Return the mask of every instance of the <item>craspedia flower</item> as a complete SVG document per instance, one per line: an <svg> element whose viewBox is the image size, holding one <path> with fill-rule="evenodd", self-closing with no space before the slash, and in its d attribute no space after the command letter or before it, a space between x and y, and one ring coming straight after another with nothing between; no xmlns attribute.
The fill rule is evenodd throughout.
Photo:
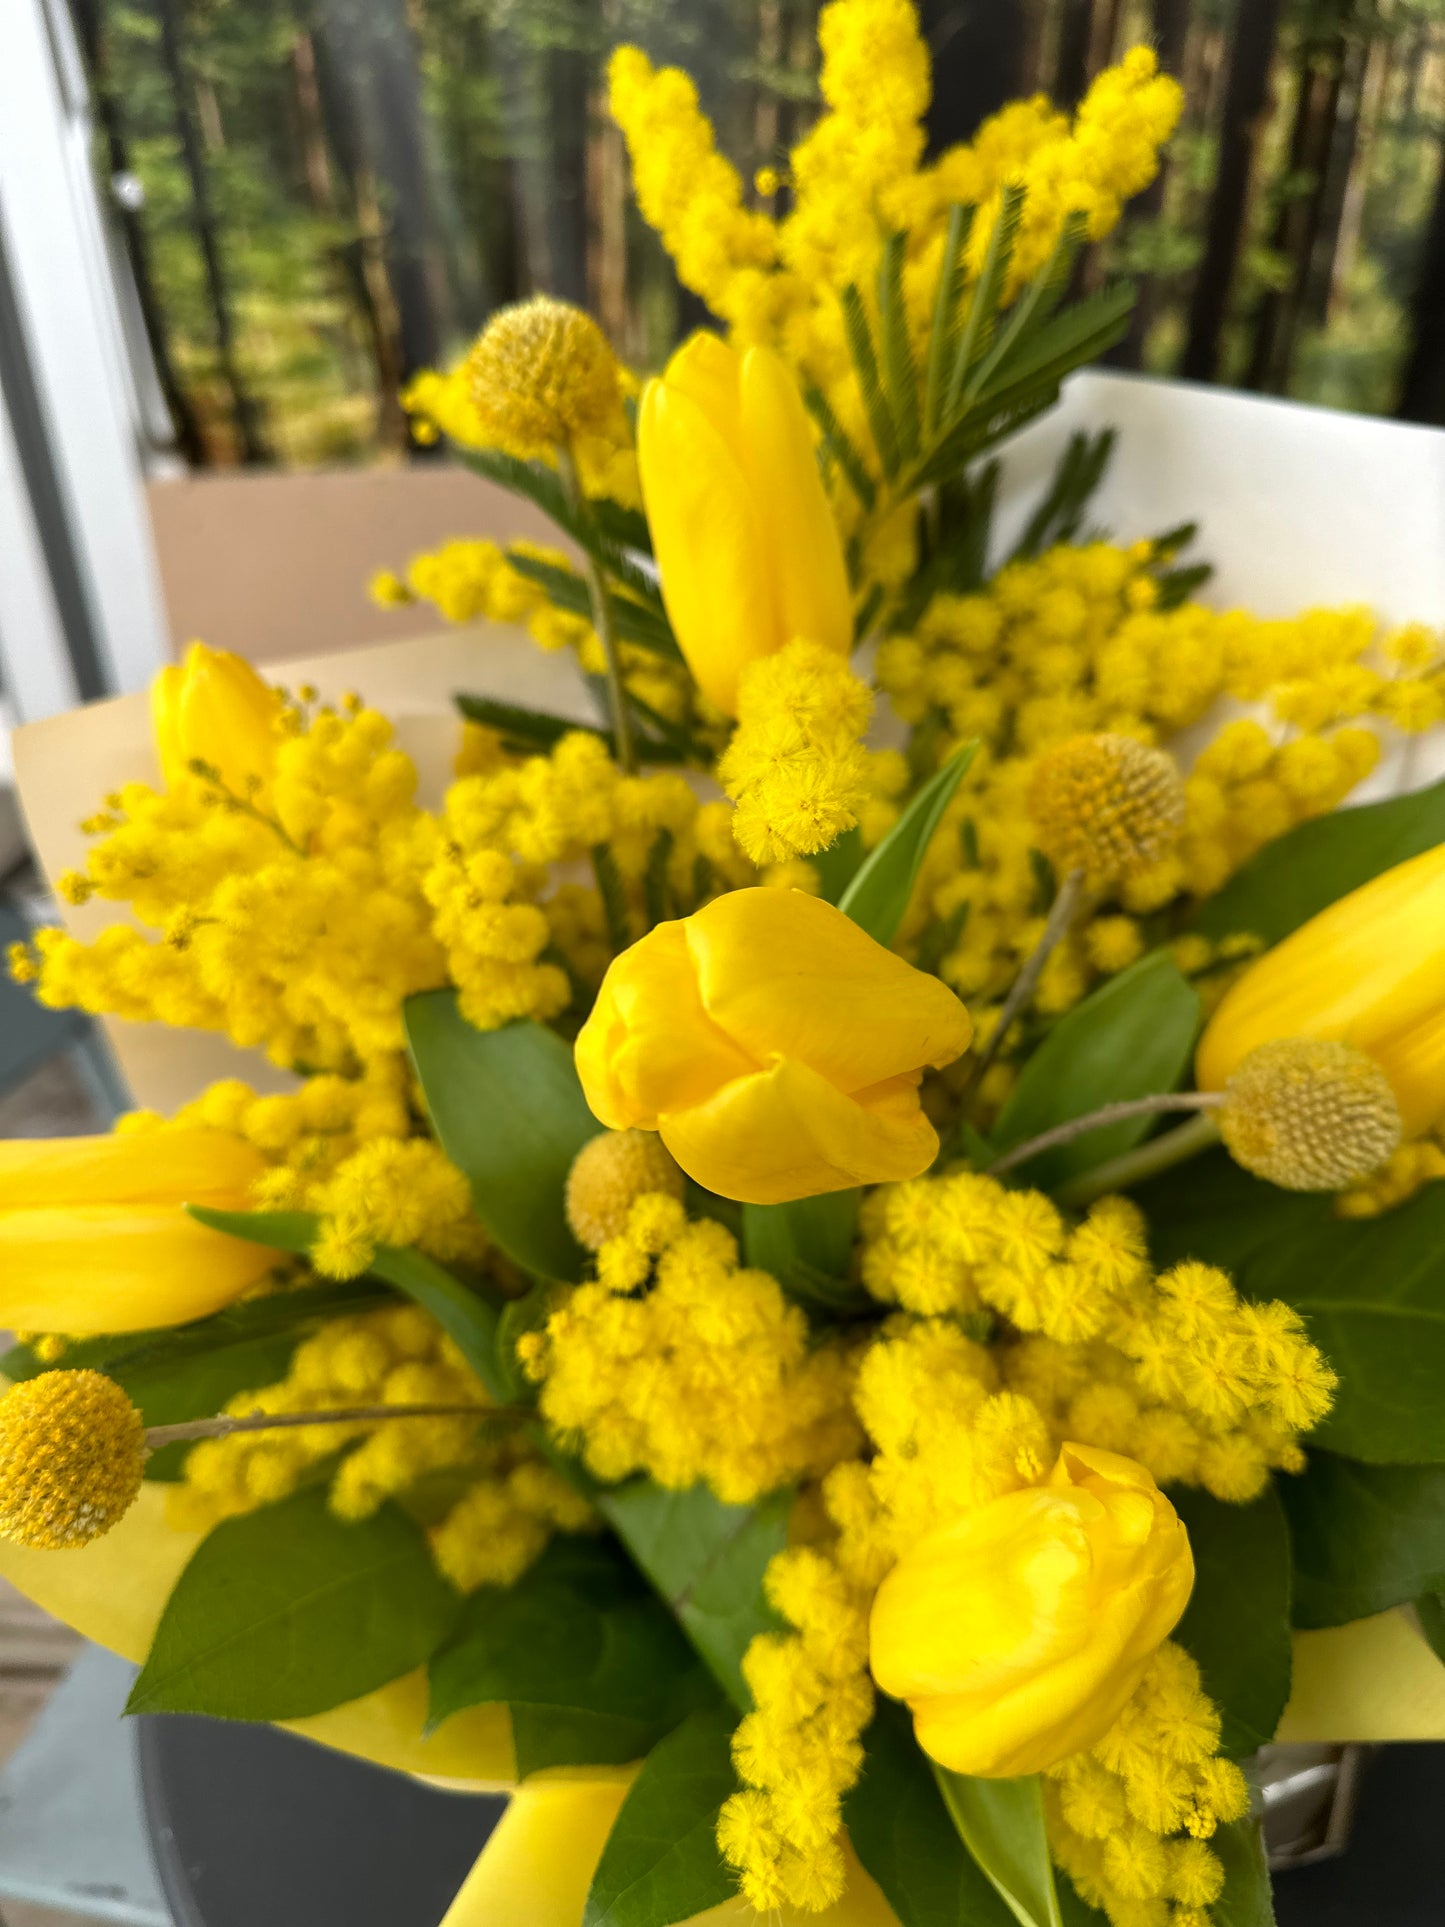
<svg viewBox="0 0 1445 1927"><path fill-rule="evenodd" d="M583 311L544 295L498 311L471 349L463 367L482 431L505 451L524 459L542 455L580 435L604 432L615 423L620 401L619 371L615 357L596 322Z"/></svg>
<svg viewBox="0 0 1445 1927"><path fill-rule="evenodd" d="M1226 1147L1239 1165L1279 1187L1299 1191L1339 1190L1379 1167L1398 1147L1401 1136L1401 1114L1390 1081L1381 1067L1363 1051L1346 1043L1311 1039L1279 1039L1259 1046L1244 1058L1225 1085L1224 1101L1215 1115Z"/></svg>
<svg viewBox="0 0 1445 1927"><path fill-rule="evenodd" d="M636 1129L604 1132L587 1143L571 1165L564 1198L568 1224L580 1243L594 1251L625 1231L632 1204L646 1193L662 1193L681 1201L684 1193L684 1174L656 1134Z"/></svg>
<svg viewBox="0 0 1445 1927"><path fill-rule="evenodd" d="M0 1401L0 1537L25 1546L54 1550L81 1547L112 1527L135 1500L141 1486L146 1455L143 1418L119 1385L98 1371L50 1371L15 1386Z"/></svg>
<svg viewBox="0 0 1445 1927"><path fill-rule="evenodd" d="M1165 752L1113 732L1076 736L1039 756L1029 795L1029 809L1037 842L1061 876L1082 869L1094 883L1117 882L1147 869L1169 851L1185 820L1185 792L1177 767Z"/></svg>

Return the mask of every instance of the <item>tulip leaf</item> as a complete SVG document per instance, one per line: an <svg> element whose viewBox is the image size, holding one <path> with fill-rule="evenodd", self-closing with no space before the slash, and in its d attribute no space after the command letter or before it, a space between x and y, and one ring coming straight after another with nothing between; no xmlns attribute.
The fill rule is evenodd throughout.
<svg viewBox="0 0 1445 1927"><path fill-rule="evenodd" d="M447 989L413 995L404 1006L409 1047L435 1133L448 1157L469 1177L478 1216L507 1256L533 1275L572 1282L582 1277L586 1256L568 1228L564 1210L565 1181L575 1156L602 1128L585 1103L569 1046L555 1032L528 1020L485 1033L462 1017L455 992Z"/></svg>
<svg viewBox="0 0 1445 1927"><path fill-rule="evenodd" d="M1331 1627L1371 1615L1445 1587L1445 1465L1371 1466L1324 1451L1311 1451L1306 1474L1283 1483L1294 1557L1294 1622L1303 1628Z"/></svg>
<svg viewBox="0 0 1445 1927"><path fill-rule="evenodd" d="M851 1189L776 1205L743 1207L743 1242L748 1265L772 1274L788 1296L809 1308L844 1316L876 1308L876 1303L861 1285L849 1280L858 1208L862 1191Z"/></svg>
<svg viewBox="0 0 1445 1927"><path fill-rule="evenodd" d="M672 1617L612 1539L559 1537L528 1572L509 1587L481 1587L465 1604L455 1633L430 1661L429 1721L433 1726L470 1705L504 1702L510 1706L519 1777L553 1766L620 1764L639 1758L691 1711L717 1699L716 1688Z"/></svg>
<svg viewBox="0 0 1445 1927"><path fill-rule="evenodd" d="M860 826L855 825L844 832L825 850L809 859L818 873L824 899L836 904L852 882L863 861L864 854Z"/></svg>
<svg viewBox="0 0 1445 1927"><path fill-rule="evenodd" d="M1208 1911L1214 1927L1275 1927L1273 1898L1261 1821L1252 1817L1220 1827L1208 1843L1225 1867L1225 1887L1219 1899L1211 1904Z"/></svg>
<svg viewBox="0 0 1445 1927"><path fill-rule="evenodd" d="M1416 1614L1422 1632L1437 1657L1445 1661L1445 1593L1437 1591L1423 1594L1414 1601Z"/></svg>
<svg viewBox="0 0 1445 1927"><path fill-rule="evenodd" d="M990 1134L998 1155L1060 1124L1083 1117L1115 1101L1165 1093L1177 1089L1190 1060L1200 1020L1200 997L1165 950L1154 951L1106 982L1065 1015L1026 1062ZM1049 1190L1135 1146L1156 1123L1148 1116L1110 1125L1033 1157L1019 1170L1030 1184Z"/></svg>
<svg viewBox="0 0 1445 1927"><path fill-rule="evenodd" d="M1254 933L1270 945L1278 942L1322 910L1385 871L1445 842L1445 785L1445 780L1411 794L1377 803L1340 809L1302 824L1270 842L1215 895L1202 905L1194 922L1201 933L1215 939L1242 932Z"/></svg>
<svg viewBox="0 0 1445 1927"><path fill-rule="evenodd" d="M1008 1778L984 1778L958 1774L936 1765L934 1771L946 1806L969 1853L999 1893L1021 1927L1063 1927L1045 1827L1042 1784L1037 1775Z"/></svg>
<svg viewBox="0 0 1445 1927"><path fill-rule="evenodd" d="M1197 1572L1186 1614L1172 1635L1200 1664L1205 1691L1222 1712L1222 1750L1242 1757L1271 1741L1289 1695L1292 1665L1290 1626L1290 1542L1280 1496L1272 1485L1250 1505L1226 1504L1196 1489L1178 1488L1169 1494L1187 1530Z"/></svg>
<svg viewBox="0 0 1445 1927"><path fill-rule="evenodd" d="M165 1606L148 1659L130 1695L129 1712L187 1712L250 1720L283 1720L320 1713L369 1693L423 1664L451 1630L462 1605L458 1596L436 1571L423 1532L400 1508L389 1503L364 1522L342 1522L330 1511L324 1487L311 1486L274 1505L221 1522L197 1547Z"/></svg>
<svg viewBox="0 0 1445 1927"><path fill-rule="evenodd" d="M1445 1184L1429 1185L1410 1201L1374 1219L1339 1219L1329 1196L1283 1192L1243 1172L1221 1150L1196 1159L1139 1188L1135 1194L1148 1219L1153 1260L1162 1267L1193 1258L1227 1269L1247 1298L1284 1300L1305 1315L1311 1337L1340 1375L1332 1409L1311 1437L1323 1447L1374 1464L1445 1462L1445 1404L1438 1392L1445 1375Z"/></svg>
<svg viewBox="0 0 1445 1927"><path fill-rule="evenodd" d="M882 1891L902 1927L1014 1927L1015 1916L974 1861L955 1829L928 1762L916 1744L907 1712L893 1701L881 1700L865 1738L865 1758L861 1776L844 1801L846 1832L863 1866Z"/></svg>
<svg viewBox="0 0 1445 1927"><path fill-rule="evenodd" d="M752 1506L726 1505L702 1485L680 1492L666 1490L644 1477L596 1495L597 1505L678 1620L722 1688L742 1711L750 1710L751 1699L741 1673L741 1658L754 1635L780 1625L762 1593L763 1574L771 1558L786 1545L793 1495L790 1489L775 1493Z"/></svg>
<svg viewBox="0 0 1445 1927"><path fill-rule="evenodd" d="M658 1922L686 1921L734 1898L737 1886L716 1845L718 1810L738 1786L729 1748L737 1714L725 1706L697 1710L652 1749L627 1795L608 1838L589 1891L581 1927L655 1927Z"/></svg>
<svg viewBox="0 0 1445 1927"><path fill-rule="evenodd" d="M886 837L868 856L839 900L838 907L879 943L890 945L902 923L923 859L961 780L978 752L977 740L965 744L917 793Z"/></svg>

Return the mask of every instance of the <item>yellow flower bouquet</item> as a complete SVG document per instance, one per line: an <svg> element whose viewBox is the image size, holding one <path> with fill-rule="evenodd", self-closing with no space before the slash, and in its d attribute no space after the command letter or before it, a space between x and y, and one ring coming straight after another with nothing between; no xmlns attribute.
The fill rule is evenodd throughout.
<svg viewBox="0 0 1445 1927"><path fill-rule="evenodd" d="M131 1707L274 1722L402 1770L515 1793L448 1926L645 1927L752 1921L849 1927L1256 1927L1271 1911L1250 1762L1274 1736L1349 1738L1292 1715L1292 1638L1340 1638L1413 1680L1443 1678L1445 1414L1445 786L1341 810L1392 739L1445 721L1441 639L1349 607L1269 620L1201 605L1185 528L1118 543L1086 531L1111 438L1076 435L1011 547L993 529L998 448L1127 325L1127 288L1071 295L1081 256L1153 176L1180 97L1144 48L1099 77L1072 120L1033 99L925 166L929 65L909 0L833 0L821 17L823 115L753 197L715 146L688 77L621 48L610 78L643 212L718 321L640 386L586 315L543 297L499 313L461 365L408 391L417 426L551 515L560 546L456 541L374 581L381 599L524 625L596 694L596 723L463 695L453 780L431 810L386 715L284 689L199 644L152 692L156 780L103 797L63 896L124 909L93 941L46 929L11 962L44 1003L224 1037L286 1074L268 1090L225 1079L170 1116L136 1112L104 1140L0 1145L0 1320L20 1330L0 1408L0 1572L141 1667Z"/></svg>

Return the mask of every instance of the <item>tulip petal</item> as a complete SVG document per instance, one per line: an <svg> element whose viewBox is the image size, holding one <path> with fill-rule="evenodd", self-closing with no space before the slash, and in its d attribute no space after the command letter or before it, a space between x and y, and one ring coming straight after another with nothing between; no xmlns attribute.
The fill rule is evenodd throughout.
<svg viewBox="0 0 1445 1927"><path fill-rule="evenodd" d="M1445 1000L1440 1007L1416 1024L1392 1036L1386 1043L1375 1046L1372 1052L1389 1079L1398 1104L1405 1133L1411 1137L1429 1129L1445 1115Z"/></svg>
<svg viewBox="0 0 1445 1927"><path fill-rule="evenodd" d="M667 363L664 378L666 386L694 402L725 441L739 469L745 473L749 470L743 433L742 404L742 357L717 335L707 330L698 330L681 345Z"/></svg>
<svg viewBox="0 0 1445 1927"><path fill-rule="evenodd" d="M772 557L772 572L780 598L784 640L805 637L847 657L853 646L852 602L840 533L819 474L812 429L791 373L775 352L756 345L742 357L741 384L742 439L746 468Z"/></svg>
<svg viewBox="0 0 1445 1927"><path fill-rule="evenodd" d="M740 1048L761 1063L782 1050L846 1092L857 1092L903 1073L949 1064L966 1050L973 1029L963 1004L938 978L918 970L874 940L834 906L801 893L758 888L727 892L686 921L687 940L697 972L703 1010Z"/></svg>
<svg viewBox="0 0 1445 1927"><path fill-rule="evenodd" d="M937 1155L938 1136L920 1108L915 1088L891 1079L882 1089L875 1109L845 1094L807 1066L787 1058L768 1070L731 1082L703 1105L659 1118L659 1135L680 1166L698 1183L724 1197L752 1204L778 1204L866 1183L900 1181L921 1174Z"/></svg>
<svg viewBox="0 0 1445 1927"><path fill-rule="evenodd" d="M159 1133L141 1130L72 1138L0 1140L0 1211L100 1202L115 1204L213 1204L218 1208L244 1208L250 1186L267 1168L261 1155L238 1135L202 1127L168 1125Z"/></svg>
<svg viewBox="0 0 1445 1927"><path fill-rule="evenodd" d="M196 643L187 651L180 680L161 701L170 711L160 744L164 763L179 761L183 775L191 759L199 758L215 768L231 792L238 797L255 796L270 778L278 742L276 726L284 708L281 697L243 658ZM171 767L166 768L168 782L175 780Z"/></svg>

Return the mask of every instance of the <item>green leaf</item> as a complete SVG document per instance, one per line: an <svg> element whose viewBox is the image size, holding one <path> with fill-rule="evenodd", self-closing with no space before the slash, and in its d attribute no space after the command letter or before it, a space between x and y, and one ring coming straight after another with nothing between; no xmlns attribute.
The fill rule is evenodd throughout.
<svg viewBox="0 0 1445 1927"><path fill-rule="evenodd" d="M228 1211L200 1206L186 1206L188 1213L200 1223L231 1236L303 1257L308 1254L319 1233L320 1219L317 1214L301 1212Z"/></svg>
<svg viewBox="0 0 1445 1927"><path fill-rule="evenodd" d="M455 1712L477 1704L505 1702L510 1708L520 1777L550 1766L626 1763L642 1756L692 1710L716 1698L716 1689L672 1617L611 1539L561 1538L554 1539L539 1561L511 1587L482 1587L466 1601L456 1633L430 1662L429 1722L435 1726Z"/></svg>
<svg viewBox="0 0 1445 1927"><path fill-rule="evenodd" d="M1282 1484L1294 1555L1294 1621L1301 1627L1328 1627L1365 1617L1445 1588L1445 1465L1391 1466L1368 1465L1324 1451L1311 1451L1307 1473Z"/></svg>
<svg viewBox="0 0 1445 1927"><path fill-rule="evenodd" d="M751 1700L741 1673L741 1658L753 1636L780 1624L762 1594L762 1578L769 1560L786 1545L793 1495L790 1489L774 1494L750 1507L725 1505L704 1486L673 1493L642 1477L596 1496L597 1505L670 1608L723 1689L741 1710L750 1710Z"/></svg>
<svg viewBox="0 0 1445 1927"><path fill-rule="evenodd" d="M905 913L922 861L947 808L979 748L976 741L965 744L914 797L898 821L867 858L839 900L839 908L880 943L891 944Z"/></svg>
<svg viewBox="0 0 1445 1927"><path fill-rule="evenodd" d="M976 213L975 206L954 203L950 208L943 258L935 291L926 364L923 427L924 436L931 436L936 426L950 352L955 343L959 311L967 278L966 247Z"/></svg>
<svg viewBox="0 0 1445 1927"><path fill-rule="evenodd" d="M1422 1632L1437 1657L1445 1661L1445 1594L1437 1592L1422 1594L1415 1602L1416 1612Z"/></svg>
<svg viewBox="0 0 1445 1927"><path fill-rule="evenodd" d="M1331 1197L1283 1192L1250 1176L1219 1151L1191 1161L1136 1191L1149 1222L1154 1260L1161 1268L1191 1257L1226 1268L1247 1297L1285 1300L1306 1316L1311 1336L1340 1375L1333 1409L1311 1437L1327 1448L1374 1464L1445 1462L1445 1402L1438 1391L1445 1378L1445 1184L1428 1185L1414 1199L1374 1219L1337 1219Z"/></svg>
<svg viewBox="0 0 1445 1927"><path fill-rule="evenodd" d="M547 516L585 548L599 533L606 543L651 554L650 534L645 516L638 510L625 509L603 497L590 499L586 521L576 516L566 498L555 469L539 462L523 461L495 449L477 450L453 444L453 454L463 465L534 502Z"/></svg>
<svg viewBox="0 0 1445 1927"><path fill-rule="evenodd" d="M865 1736L865 1759L861 1777L844 1801L844 1817L849 1837L865 1869L877 1883L903 1927L1014 1927L1014 1916L962 1844L928 1764L913 1738L911 1721L902 1706L883 1700Z"/></svg>
<svg viewBox="0 0 1445 1927"><path fill-rule="evenodd" d="M876 1301L849 1276L861 1191L853 1189L771 1206L743 1206L743 1239L747 1265L769 1272L790 1296L803 1303L846 1314L876 1308Z"/></svg>
<svg viewBox="0 0 1445 1927"><path fill-rule="evenodd" d="M900 458L898 436L881 378L871 331L861 296L857 288L851 284L842 292L841 301L845 335L879 458L886 475L896 474Z"/></svg>
<svg viewBox="0 0 1445 1927"><path fill-rule="evenodd" d="M1086 217L1076 210L1067 216L1049 258L1016 298L987 355L983 357L966 384L965 394L968 401L985 391L993 377L1015 350L1021 350L1036 334L1055 309L1072 275L1074 262L1086 236Z"/></svg>
<svg viewBox="0 0 1445 1927"><path fill-rule="evenodd" d="M477 1030L462 1017L453 990L438 990L410 997L404 1006L409 1046L431 1120L444 1152L469 1178L478 1215L504 1253L532 1274L571 1282L581 1278L586 1257L567 1226L564 1209L565 1182L575 1156L602 1128L587 1107L567 1043L535 1021L518 1022L488 1033Z"/></svg>
<svg viewBox="0 0 1445 1927"><path fill-rule="evenodd" d="M1247 931L1273 945L1322 910L1385 871L1445 842L1445 785L1444 781L1412 794L1369 805L1341 809L1302 824L1270 842L1215 895L1202 905L1194 922L1201 933L1214 939Z"/></svg>
<svg viewBox="0 0 1445 1927"><path fill-rule="evenodd" d="M1167 951L1155 951L1109 980L1064 1016L1026 1063L991 1133L1000 1154L1064 1122L1086 1115L1114 1101L1174 1091L1188 1065L1199 1025L1200 1000ZM1156 1121L1146 1117L1114 1124L1031 1158L1021 1169L1030 1183L1048 1190L1136 1145Z"/></svg>
<svg viewBox="0 0 1445 1927"><path fill-rule="evenodd" d="M312 1485L280 1503L222 1522L198 1545L165 1606L150 1654L127 1703L129 1712L187 1712L250 1720L284 1720L320 1713L366 1694L422 1665L452 1629L461 1601L435 1570L423 1533L397 1506L386 1504L366 1522L344 1523L331 1514L324 1489Z"/></svg>
<svg viewBox="0 0 1445 1927"><path fill-rule="evenodd" d="M942 411L943 422L953 422L960 405L967 377L989 347L1022 216L1027 189L1014 182L1004 188L966 319L955 346Z"/></svg>
<svg viewBox="0 0 1445 1927"><path fill-rule="evenodd" d="M1225 1866L1225 1888L1219 1900L1211 1904L1209 1913L1215 1927L1275 1927L1272 1893L1261 1823L1252 1817L1220 1827L1208 1843Z"/></svg>
<svg viewBox="0 0 1445 1927"><path fill-rule="evenodd" d="M863 861L864 855L860 828L856 825L840 835L828 848L809 859L818 872L824 898L835 905L851 883Z"/></svg>
<svg viewBox="0 0 1445 1927"><path fill-rule="evenodd" d="M803 397L821 432L821 446L824 457L836 461L862 506L871 510L876 500L876 487L863 457L839 422L824 393L811 383L804 383Z"/></svg>
<svg viewBox="0 0 1445 1927"><path fill-rule="evenodd" d="M737 1787L729 1746L736 1715L725 1707L699 1709L653 1749L629 1791L611 1831L589 1890L582 1927L657 1927L657 1923L685 1921L734 1899L737 1883L718 1852L716 1830L719 1809Z"/></svg>
<svg viewBox="0 0 1445 1927"><path fill-rule="evenodd" d="M1084 430L1073 433L1057 466L1049 489L1035 511L1009 558L1013 560L1035 557L1058 542L1067 541L1078 533L1085 507L1099 485L1111 459L1118 433L1110 428L1092 436Z"/></svg>
<svg viewBox="0 0 1445 1927"><path fill-rule="evenodd" d="M1063 1927L1045 1828L1041 1780L1035 1775L1012 1778L981 1778L957 1774L936 1765L934 1772L946 1805L963 1842L1022 1927Z"/></svg>
<svg viewBox="0 0 1445 1927"><path fill-rule="evenodd" d="M1205 1689L1223 1713L1222 1749L1231 1755L1247 1755L1272 1739L1290 1692L1292 1657L1290 1630L1290 1545L1283 1506L1273 1484L1248 1506L1226 1504L1203 1492L1182 1487L1169 1494L1188 1532L1196 1569L1195 1585L1186 1613L1173 1635L1200 1664Z"/></svg>
<svg viewBox="0 0 1445 1927"><path fill-rule="evenodd" d="M235 1396L277 1383L284 1378L302 1334L294 1330L249 1338L199 1354L193 1360L131 1365L119 1362L106 1371L137 1406L148 1428L220 1415ZM150 1453L144 1471L147 1480L174 1481L181 1478L190 1443L181 1440Z"/></svg>
<svg viewBox="0 0 1445 1927"><path fill-rule="evenodd" d="M906 237L901 233L892 233L885 242L878 275L878 298L884 373L891 415L896 426L901 457L910 458L917 452L920 426L917 375L913 360L903 283Z"/></svg>

